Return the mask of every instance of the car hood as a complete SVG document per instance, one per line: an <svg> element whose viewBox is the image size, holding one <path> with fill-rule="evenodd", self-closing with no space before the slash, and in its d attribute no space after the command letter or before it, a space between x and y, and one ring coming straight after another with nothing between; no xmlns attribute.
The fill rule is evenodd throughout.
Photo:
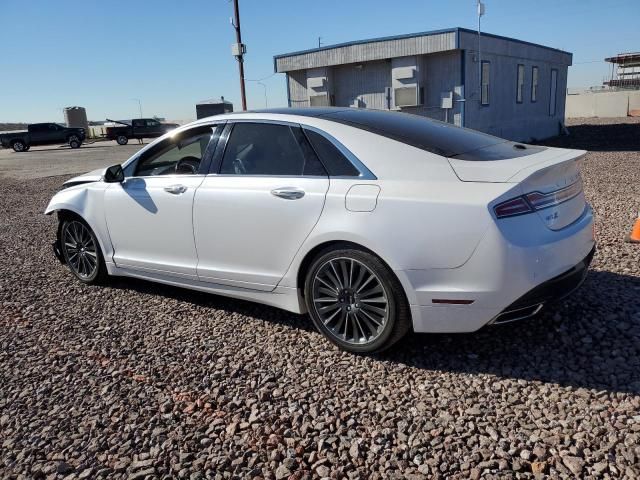
<svg viewBox="0 0 640 480"><path fill-rule="evenodd" d="M105 168L101 168L86 173L66 180L63 184L66 187L87 183L96 182L101 180L103 176Z"/></svg>

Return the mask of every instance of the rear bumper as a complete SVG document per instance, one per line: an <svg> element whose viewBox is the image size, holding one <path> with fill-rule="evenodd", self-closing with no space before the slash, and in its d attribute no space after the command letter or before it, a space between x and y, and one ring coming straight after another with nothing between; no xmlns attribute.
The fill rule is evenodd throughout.
<svg viewBox="0 0 640 480"><path fill-rule="evenodd" d="M587 206L582 216L566 228L556 231L549 230L537 216L525 215L498 222L488 230L471 257L463 266L453 269L409 270L395 271L407 294L411 308L414 331L451 333L475 331L491 323L503 323L534 315L541 307L570 293L582 283L594 251L593 218L591 209Z"/></svg>
<svg viewBox="0 0 640 480"><path fill-rule="evenodd" d="M489 324L502 324L524 319L531 317L537 314L543 307L567 297L577 290L582 284L586 278L588 270L596 250L595 244L593 248L590 252L584 259L572 268L562 274L555 277L539 285L531 290L507 307L497 316Z"/></svg>

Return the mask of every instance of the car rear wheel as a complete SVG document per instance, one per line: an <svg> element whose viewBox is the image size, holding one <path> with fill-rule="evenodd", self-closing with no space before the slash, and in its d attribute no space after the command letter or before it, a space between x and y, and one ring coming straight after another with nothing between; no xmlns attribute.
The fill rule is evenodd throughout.
<svg viewBox="0 0 640 480"><path fill-rule="evenodd" d="M28 149L26 144L21 140L17 140L12 143L12 147L15 152L23 152L27 150Z"/></svg>
<svg viewBox="0 0 640 480"><path fill-rule="evenodd" d="M73 135L69 137L68 142L71 148L75 149L80 147L81 146L81 142L79 138L77 136Z"/></svg>
<svg viewBox="0 0 640 480"><path fill-rule="evenodd" d="M86 223L78 218L70 218L62 221L59 229L60 246L66 263L76 278L82 282L88 284L98 283L106 278L106 268L95 233L91 229Z"/></svg>
<svg viewBox="0 0 640 480"><path fill-rule="evenodd" d="M403 337L410 328L411 322L408 304L401 286L394 274L378 257L366 251L353 248L335 248L319 254L313 262L308 272L305 283L305 298L310 315L317 329L338 346L350 352L372 353L387 349Z"/></svg>
<svg viewBox="0 0 640 480"><path fill-rule="evenodd" d="M119 145L125 145L128 143L128 139L127 136L123 135L118 135L120 136L117 136L116 140Z"/></svg>

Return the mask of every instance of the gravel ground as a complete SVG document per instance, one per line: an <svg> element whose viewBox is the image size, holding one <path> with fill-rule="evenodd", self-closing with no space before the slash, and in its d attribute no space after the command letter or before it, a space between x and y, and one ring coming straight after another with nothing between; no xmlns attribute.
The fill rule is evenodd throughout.
<svg viewBox="0 0 640 480"><path fill-rule="evenodd" d="M377 357L356 356L339 351L314 331L307 318L262 306L138 281L115 279L105 287L80 286L52 256L49 244L55 233L55 220L40 213L64 177L34 180L4 179L0 206L0 243L4 257L0 267L0 476L28 478L157 478L248 478L295 479L315 477L348 478L470 478L541 477L640 477L640 247L623 243L640 206L640 126L575 126L571 137L552 141L558 145L591 148L584 166L585 191L596 212L599 249L585 285L575 296L536 320L465 335L409 335L396 349Z"/></svg>

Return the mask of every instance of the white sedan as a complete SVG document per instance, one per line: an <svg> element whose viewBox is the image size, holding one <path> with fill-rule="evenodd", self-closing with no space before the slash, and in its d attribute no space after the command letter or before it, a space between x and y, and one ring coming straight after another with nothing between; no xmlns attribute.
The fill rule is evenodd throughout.
<svg viewBox="0 0 640 480"><path fill-rule="evenodd" d="M592 211L584 197L578 162L586 152L520 144L410 114L343 108L308 108L236 113L207 118L176 129L139 151L124 164L71 179L51 200L45 213L58 212L59 226L54 252L82 283L102 282L108 275L134 277L272 305L295 313L309 313L317 329L343 349L359 352L381 351L399 340L410 328L417 332L464 332L534 316L542 307L574 291L583 281L595 249Z"/></svg>

